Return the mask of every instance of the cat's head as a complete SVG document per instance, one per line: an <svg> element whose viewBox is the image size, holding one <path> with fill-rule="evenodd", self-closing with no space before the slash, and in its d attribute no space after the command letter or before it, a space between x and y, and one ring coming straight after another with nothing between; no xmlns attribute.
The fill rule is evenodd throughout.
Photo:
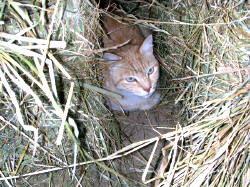
<svg viewBox="0 0 250 187"><path fill-rule="evenodd" d="M115 54L109 53L105 53L103 57L108 62L113 63L109 67L109 72L108 77L113 83L113 84L121 94L133 94L138 96L149 97L154 92L157 85L159 74L159 65L153 54L153 46L152 35L149 35L143 42L139 47L135 45L128 45L127 51L119 52L119 56Z"/></svg>

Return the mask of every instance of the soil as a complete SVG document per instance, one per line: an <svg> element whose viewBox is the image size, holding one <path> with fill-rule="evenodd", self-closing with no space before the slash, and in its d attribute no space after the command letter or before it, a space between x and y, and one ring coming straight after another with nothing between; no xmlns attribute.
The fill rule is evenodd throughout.
<svg viewBox="0 0 250 187"><path fill-rule="evenodd" d="M130 112L126 114L119 112L114 113L115 117L119 123L122 134L123 146L130 145L131 143L140 141L156 137L160 137L161 135L174 130L176 125L180 120L179 115L180 107L174 104L173 100L171 97L172 101L166 104L160 105L155 108L148 111L136 111ZM125 163L127 162L126 168L125 166L120 167L121 171L124 170L124 175L131 179L137 181L141 181L141 177L146 166L148 160L151 154L154 143L137 151L126 157ZM162 157L161 150L166 144L165 140L161 140L157 146L157 148L152 160L150 170L152 174L150 177L150 173L147 178L152 178L157 171ZM140 184L132 184L128 186L153 186L153 184L146 185ZM119 164L125 164L118 161Z"/></svg>

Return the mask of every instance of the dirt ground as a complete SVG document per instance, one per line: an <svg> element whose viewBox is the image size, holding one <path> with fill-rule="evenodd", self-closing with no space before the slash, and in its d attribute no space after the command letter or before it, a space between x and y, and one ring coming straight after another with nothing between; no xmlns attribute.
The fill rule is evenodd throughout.
<svg viewBox="0 0 250 187"><path fill-rule="evenodd" d="M122 138L124 146L131 144L132 142L136 142L151 138L158 137L162 134L169 132L175 129L175 125L180 121L179 114L180 107L174 104L173 98L166 98L167 104L161 104L155 108L148 111L135 111L124 114L120 112L114 112L115 117L119 123L123 135ZM132 154L127 157L128 164L126 167L124 175L128 177L137 181L141 181L141 177L146 165L154 144L152 144ZM160 163L161 159L161 150L167 143L162 139L159 143L152 162L150 170L152 173L151 177L156 173ZM120 169L124 171L124 167ZM147 186L153 186L152 185L144 185ZM143 185L137 185L140 186L145 186Z"/></svg>

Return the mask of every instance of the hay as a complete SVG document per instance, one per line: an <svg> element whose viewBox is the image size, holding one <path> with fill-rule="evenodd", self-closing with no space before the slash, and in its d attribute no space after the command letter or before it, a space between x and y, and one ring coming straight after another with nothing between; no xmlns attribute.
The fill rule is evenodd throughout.
<svg viewBox="0 0 250 187"><path fill-rule="evenodd" d="M126 146L122 145L118 125L111 112L105 107L102 94L113 94L101 89L102 83L99 78L102 70L99 65L101 53L107 49L101 48L100 39L102 31L99 21L99 13L105 11L98 9L95 2L74 0L68 1L51 0L46 2L18 1L2 1L0 16L1 23L0 64L0 185L40 185L53 183L71 186L80 185L96 186L100 185L131 186L147 184L159 186L247 186L249 179L249 73L249 4L244 1L175 1L153 1L149 3L140 1L117 1L125 10L130 11L126 20L143 25L154 30L155 50L162 67L161 82L163 95L174 95L176 104L182 105L181 114L183 120L177 123L174 131L150 139L132 143ZM142 175L142 181L132 181L121 173L113 160L121 158L150 145L154 145ZM159 142L164 140L168 143L162 150L161 162L154 176L150 175L150 166ZM62 173L66 178L61 180ZM160 104L167 107L167 103Z"/></svg>
<svg viewBox="0 0 250 187"><path fill-rule="evenodd" d="M64 2L54 1L33 2L29 1L5 1L1 3L1 18L4 23L1 27L1 34L0 50L1 66L0 70L1 82L0 102L1 108L0 115L1 127L1 149L0 154L1 180L0 184L24 184L28 181L21 177L33 176L28 184L41 185L46 175L42 173L50 173L52 177L48 182L60 180L58 170L66 170L70 173L64 184L80 184L79 170L75 170L77 163L77 157L82 160L92 160L92 169L96 170L94 175L98 176L98 171L103 169L114 173L116 172L104 164L95 161L94 157L101 158L110 154L110 141L116 142L110 138L111 133L103 125L107 119L112 127L112 119L108 119L111 115L103 104L102 95L98 94L93 88L99 88L100 84L96 78L98 73L93 68L97 62L93 60L98 52L95 48L98 44L98 33L99 25L97 9L88 1L72 1ZM86 173L86 177L81 183L95 183L91 171ZM84 124L78 131L76 124ZM35 180L38 174L39 181ZM75 180L71 182L70 176ZM123 177L117 172L117 176ZM79 165L89 164L88 162ZM17 182L15 178L20 178ZM107 117L100 120L103 116Z"/></svg>
<svg viewBox="0 0 250 187"><path fill-rule="evenodd" d="M159 34L159 38L169 38L159 42L162 57L166 55L164 67L171 67L169 72L173 77L173 88L184 87L181 89L177 89L179 95L176 99L176 103L182 102L183 107L182 111L185 116L186 125L177 126L177 129L174 134L166 134L162 137L171 143L162 150L163 156L162 162L157 176L148 180L145 179L145 184L156 180L155 186L229 186L247 186L249 179L249 171L248 167L249 163L249 90L249 46L246 42L249 37L249 29L247 29L249 14L246 10L247 4L243 2L234 3L230 1L226 1L221 4L193 1L189 3L183 1L176 5L172 4L171 9L166 10L164 5L155 1L157 12L162 15L163 20L151 21L159 31L164 30L169 36ZM182 12L181 15L176 12Z"/></svg>

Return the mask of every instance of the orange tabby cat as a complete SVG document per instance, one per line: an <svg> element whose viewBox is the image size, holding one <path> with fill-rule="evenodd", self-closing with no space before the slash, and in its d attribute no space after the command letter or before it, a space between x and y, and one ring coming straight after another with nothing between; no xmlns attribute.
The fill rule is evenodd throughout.
<svg viewBox="0 0 250 187"><path fill-rule="evenodd" d="M125 45L116 49L109 50L108 52L104 53L103 58L110 64L104 73L104 80L105 78L104 88L121 95L122 99L113 98L109 97L108 103L112 110L123 110L127 111L138 110L147 110L153 107L159 102L160 96L159 92L155 92L159 75L159 65L153 54L153 44L152 35L150 35L145 38L142 33L139 27L134 25L123 24L107 16L103 17L104 28L107 33L108 38L106 37L103 39L104 47L109 47L121 44L129 40L129 42Z"/></svg>

